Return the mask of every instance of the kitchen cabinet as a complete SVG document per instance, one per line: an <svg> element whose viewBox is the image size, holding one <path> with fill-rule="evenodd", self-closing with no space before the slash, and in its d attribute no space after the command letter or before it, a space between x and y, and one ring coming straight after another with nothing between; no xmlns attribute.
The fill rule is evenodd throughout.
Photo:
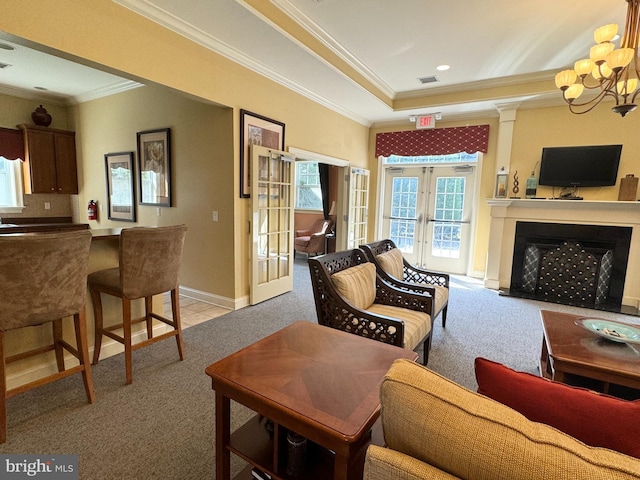
<svg viewBox="0 0 640 480"><path fill-rule="evenodd" d="M23 173L25 190L26 194L39 193L53 193L78 194L77 167L75 141L75 132L60 130L32 125L18 125L24 132L25 152L25 160L23 164Z"/></svg>

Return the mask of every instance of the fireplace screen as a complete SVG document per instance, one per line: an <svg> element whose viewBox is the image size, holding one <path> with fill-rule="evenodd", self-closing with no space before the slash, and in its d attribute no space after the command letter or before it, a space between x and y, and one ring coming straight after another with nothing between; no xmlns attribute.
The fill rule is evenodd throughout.
<svg viewBox="0 0 640 480"><path fill-rule="evenodd" d="M511 282L509 294L533 299L616 311L621 306L632 228L591 225L575 225L532 222L517 222Z"/></svg>
<svg viewBox="0 0 640 480"><path fill-rule="evenodd" d="M571 302L583 304L601 304L607 301L613 265L613 251L609 249L602 254L587 252L580 243L564 241L560 246L553 248L542 248L534 244L528 244L525 250L524 261L522 272L522 290L528 293L547 298L551 301L559 301L566 299Z"/></svg>

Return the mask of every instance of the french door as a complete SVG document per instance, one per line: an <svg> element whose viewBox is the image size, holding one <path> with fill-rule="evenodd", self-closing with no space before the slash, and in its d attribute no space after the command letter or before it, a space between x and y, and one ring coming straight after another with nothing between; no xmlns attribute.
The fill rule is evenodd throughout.
<svg viewBox="0 0 640 480"><path fill-rule="evenodd" d="M292 290L293 286L293 216L295 203L294 198L295 191L294 186L294 157L288 153L251 145L251 194L252 216L251 227L252 249L252 260L250 294L250 301L252 305Z"/></svg>
<svg viewBox="0 0 640 480"><path fill-rule="evenodd" d="M392 239L401 250L409 262L429 269L453 273L466 273L469 258L475 167L471 166L434 166L389 167L385 169L382 233L383 237Z"/></svg>
<svg viewBox="0 0 640 480"><path fill-rule="evenodd" d="M347 228L348 233L347 240L347 249L352 249L356 248L367 241L368 207L369 171L364 169L352 167L349 175L348 188L349 194Z"/></svg>

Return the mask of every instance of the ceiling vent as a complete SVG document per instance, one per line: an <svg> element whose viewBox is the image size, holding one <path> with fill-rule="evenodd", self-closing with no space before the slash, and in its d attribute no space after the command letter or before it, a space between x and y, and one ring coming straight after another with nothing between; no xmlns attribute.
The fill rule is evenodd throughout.
<svg viewBox="0 0 640 480"><path fill-rule="evenodd" d="M1 62L0 63L0 69L4 69L9 67L12 66L12 65Z"/></svg>
<svg viewBox="0 0 640 480"><path fill-rule="evenodd" d="M430 75L432 76L419 77L418 80L423 84L435 83L439 81L436 75Z"/></svg>

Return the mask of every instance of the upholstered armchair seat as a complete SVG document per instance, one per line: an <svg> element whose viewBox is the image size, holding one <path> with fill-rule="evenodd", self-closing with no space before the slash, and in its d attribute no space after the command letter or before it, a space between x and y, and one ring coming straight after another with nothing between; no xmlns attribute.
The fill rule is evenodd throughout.
<svg viewBox="0 0 640 480"><path fill-rule="evenodd" d="M432 321L431 312L433 299L427 294L418 294L396 288L383 280L377 273L375 265L367 260L363 252L358 249L327 254L309 259L309 263L317 315L319 324L324 325L375 340L413 350L423 345L423 363L427 363L431 343Z"/></svg>
<svg viewBox="0 0 640 480"><path fill-rule="evenodd" d="M369 261L375 264L379 275L386 281L398 288L420 294L427 294L433 298L433 306L432 315L434 319L442 313L442 326L446 327L449 297L449 284L450 278L448 274L422 269L408 263L393 241L389 239L383 240L362 245L360 247L365 253Z"/></svg>
<svg viewBox="0 0 640 480"><path fill-rule="evenodd" d="M328 219L320 219L315 221L313 225L309 229L303 230L296 230L294 240L294 252L302 252L308 254L320 254L325 253L326 235L332 231L334 224L332 220Z"/></svg>

